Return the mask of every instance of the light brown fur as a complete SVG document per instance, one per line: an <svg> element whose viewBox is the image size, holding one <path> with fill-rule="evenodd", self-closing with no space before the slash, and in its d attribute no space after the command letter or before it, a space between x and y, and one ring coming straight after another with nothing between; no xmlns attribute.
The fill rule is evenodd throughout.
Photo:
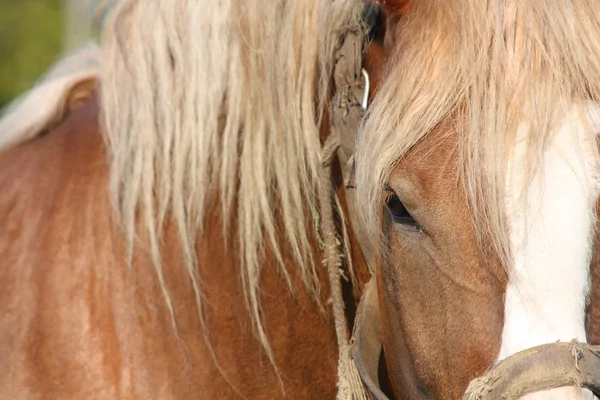
<svg viewBox="0 0 600 400"><path fill-rule="evenodd" d="M152 260L143 249L148 245L143 240L139 242L132 270L127 268L126 249L112 213L107 190L108 170L102 136L98 128L98 107L93 100L74 113L57 129L38 139L15 148L0 156L0 184L3 188L0 215L5 227L0 233L0 298L2 337L0 344L0 391L2 398L129 398L160 399L235 398L239 397L271 399L283 397L279 379L253 331L251 318L243 305L243 287L237 271L237 246L234 233L224 238L217 202L205 225L207 235L197 242L198 263L201 267L210 338L221 372L213 363L198 320L193 289L179 261L180 255L176 232L172 224L167 228L163 245L166 282L172 294L178 323L178 336L172 328L170 315L162 298L160 284L148 270L152 268ZM285 281L277 271L276 260L272 254L265 257L261 281L265 326L287 395L292 398L333 398L335 393L337 348L332 319L321 312L301 283L301 275L292 275L295 295L290 295ZM323 287L321 302L325 302L328 293L324 270L319 269L319 279ZM286 263L294 263L292 254L287 251L283 255ZM313 239L314 258L320 256ZM364 263L357 266L365 271Z"/></svg>
<svg viewBox="0 0 600 400"><path fill-rule="evenodd" d="M449 126L440 126L433 134L443 136L417 145L395 168L389 182L411 214L422 225L423 233L414 232L391 222L386 209L382 211L384 241L380 250L381 256L377 271L384 337L384 346L388 368L395 395L399 399L460 399L464 390L472 378L484 372L494 361L499 350L503 320L506 275L498 258L491 249L478 249L475 231L460 183L456 163L456 135L442 135Z"/></svg>

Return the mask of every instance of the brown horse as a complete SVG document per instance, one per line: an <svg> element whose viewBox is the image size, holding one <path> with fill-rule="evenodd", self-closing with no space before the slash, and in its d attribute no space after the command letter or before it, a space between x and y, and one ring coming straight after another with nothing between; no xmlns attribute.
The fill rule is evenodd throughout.
<svg viewBox="0 0 600 400"><path fill-rule="evenodd" d="M600 3L596 1L515 1L417 0L413 2L387 0L381 2L388 12L388 24L383 43L393 55L358 141L356 182L358 203L378 254L375 267L385 358L395 396L400 399L460 399L470 382L498 361L527 349L552 342L574 340L600 345L600 241L596 224L600 191L598 146L600 85ZM591 393L574 386L529 393L527 399L571 399L590 398ZM575 344L569 361L575 369L581 354Z"/></svg>
<svg viewBox="0 0 600 400"><path fill-rule="evenodd" d="M168 2L139 0L117 2L105 20L101 49L90 51L63 66L12 108L0 123L3 151L0 163L0 397L8 399L87 398L159 399L288 398L334 398L337 392L338 340L329 302L331 290L326 269L321 266L322 205L317 201L324 144L330 136L328 106L337 44L344 31L361 31L362 1L179 1ZM348 319L369 275L348 215L341 170L335 162L333 178L327 177L325 188L342 207L337 217L340 242L346 243L343 267L355 285L344 284ZM383 59L375 48L370 63L375 81Z"/></svg>

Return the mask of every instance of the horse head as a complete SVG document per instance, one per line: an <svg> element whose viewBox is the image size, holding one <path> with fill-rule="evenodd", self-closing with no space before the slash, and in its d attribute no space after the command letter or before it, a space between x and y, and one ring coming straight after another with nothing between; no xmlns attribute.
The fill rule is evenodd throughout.
<svg viewBox="0 0 600 400"><path fill-rule="evenodd" d="M598 249L596 235L599 166L597 137L600 119L595 101L600 97L599 24L591 1L576 7L566 0L550 4L540 2L380 1L388 20L380 47L388 60L357 143L357 184L359 212L365 223L374 247L381 336L389 376L396 398L460 398L471 382L499 362L540 345L556 342L598 343ZM582 380L576 377L569 388L565 382L547 386L526 398L583 398L591 393L581 390ZM517 398L533 390L522 382L503 398ZM535 363L519 365L525 371L544 363L543 356ZM564 345L564 351L582 354L574 346ZM577 357L567 357L571 370L577 363ZM547 369L562 370L549 360Z"/></svg>

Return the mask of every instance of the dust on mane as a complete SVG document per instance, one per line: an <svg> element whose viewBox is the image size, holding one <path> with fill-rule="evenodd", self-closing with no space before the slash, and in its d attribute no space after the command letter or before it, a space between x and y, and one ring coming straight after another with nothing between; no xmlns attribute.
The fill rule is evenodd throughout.
<svg viewBox="0 0 600 400"><path fill-rule="evenodd" d="M547 1L514 1L422 0L415 3L414 9L400 21L401 27L391 69L368 115L359 139L357 155L357 171L358 203L373 240L378 240L377 207L381 200L382 188L395 164L405 153L426 136L442 121L451 117L456 119L458 143L459 171L479 234L491 236L493 245L504 262L509 258L507 230L504 214L504 177L507 157L516 139L517 126L522 123L528 124L527 147L529 176L533 176L557 123L574 103L600 99L600 18L597 1L586 0L575 3L567 0Z"/></svg>

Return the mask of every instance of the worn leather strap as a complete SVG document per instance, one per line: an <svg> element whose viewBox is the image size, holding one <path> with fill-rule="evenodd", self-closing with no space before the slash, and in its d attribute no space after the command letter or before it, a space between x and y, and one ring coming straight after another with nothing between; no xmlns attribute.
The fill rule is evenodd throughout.
<svg viewBox="0 0 600 400"><path fill-rule="evenodd" d="M365 113L363 99L369 95L367 82L363 77L362 62L366 44L365 30L359 29L345 31L340 38L335 55L335 64L333 74L333 80L335 92L330 107L330 116L331 134L338 138L340 145L337 151L337 156L341 169L344 184L349 218L352 229L358 240L363 257L371 269L370 259L372 259L374 252L366 231L360 223L356 209L354 174L354 156L359 128Z"/></svg>
<svg viewBox="0 0 600 400"><path fill-rule="evenodd" d="M353 186L354 158L358 130L364 114L361 104L365 89L364 83L361 79L362 63L362 55L364 51L364 32L360 30L349 30L344 35L336 55L334 74L335 96L332 103L332 133L339 138L340 147L338 153L346 188Z"/></svg>
<svg viewBox="0 0 600 400"><path fill-rule="evenodd" d="M600 346L595 346L573 340L572 342L559 342L542 345L525 350L497 363L487 371L485 375L472 381L463 397L464 400L491 400L495 399L510 400L515 400L529 393L566 386L584 387L589 389L596 395L600 394Z"/></svg>
<svg viewBox="0 0 600 400"><path fill-rule="evenodd" d="M365 285L363 296L359 305L355 321L354 329L351 341L351 348L350 353L363 383L366 387L373 398L377 400L388 400L388 397L381 391L379 381L378 370L382 349L382 336L380 325L380 314L377 295L377 286L374 276L369 283Z"/></svg>

